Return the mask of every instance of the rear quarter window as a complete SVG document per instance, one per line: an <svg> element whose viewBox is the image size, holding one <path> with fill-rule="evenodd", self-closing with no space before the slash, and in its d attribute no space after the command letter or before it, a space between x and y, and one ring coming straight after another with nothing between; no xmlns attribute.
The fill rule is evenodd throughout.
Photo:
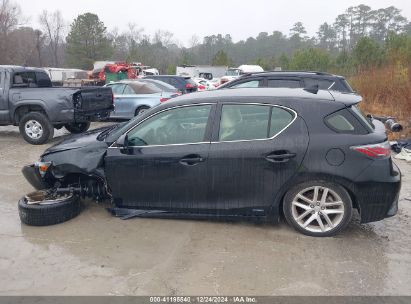
<svg viewBox="0 0 411 304"><path fill-rule="evenodd" d="M336 112L325 117L324 121L327 127L333 131L337 133L352 134L364 135L369 133L369 130L363 126L357 118L347 109L343 109Z"/></svg>

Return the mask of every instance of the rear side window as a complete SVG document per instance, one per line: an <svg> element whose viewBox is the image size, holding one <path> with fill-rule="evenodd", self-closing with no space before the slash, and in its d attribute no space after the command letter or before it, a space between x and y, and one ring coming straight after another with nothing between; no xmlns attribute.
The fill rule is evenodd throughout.
<svg viewBox="0 0 411 304"><path fill-rule="evenodd" d="M185 81L190 84L194 86L197 86L196 82L190 78L185 78Z"/></svg>
<svg viewBox="0 0 411 304"><path fill-rule="evenodd" d="M304 78L305 86L305 87L309 87L311 86L318 85L320 90L337 90L339 89L335 87L336 85L335 81L323 79L306 78L305 80Z"/></svg>
<svg viewBox="0 0 411 304"><path fill-rule="evenodd" d="M233 141L250 140L267 139L276 135L280 132L292 122L294 115L288 111L282 108L265 105L224 105L222 109L219 134L219 141Z"/></svg>
<svg viewBox="0 0 411 304"><path fill-rule="evenodd" d="M129 86L127 85L124 90L123 93L123 95L131 95L136 94L134 90Z"/></svg>
<svg viewBox="0 0 411 304"><path fill-rule="evenodd" d="M301 87L301 83L300 80L296 79L268 79L268 81L267 86L270 88L299 88Z"/></svg>
<svg viewBox="0 0 411 304"><path fill-rule="evenodd" d="M325 124L332 130L338 133L355 134L363 135L369 133L368 131L352 113L347 109L343 109L339 111L327 116L325 119Z"/></svg>
<svg viewBox="0 0 411 304"><path fill-rule="evenodd" d="M230 87L233 88L257 88L261 86L261 80L249 80L251 81L247 81L236 84Z"/></svg>
<svg viewBox="0 0 411 304"><path fill-rule="evenodd" d="M38 72L36 74L37 79L37 83L38 87L51 87L52 85L51 81L47 74L46 73Z"/></svg>
<svg viewBox="0 0 411 304"><path fill-rule="evenodd" d="M111 87L112 90L114 95L122 95L124 90L125 85L123 84L117 84L113 85L108 86Z"/></svg>

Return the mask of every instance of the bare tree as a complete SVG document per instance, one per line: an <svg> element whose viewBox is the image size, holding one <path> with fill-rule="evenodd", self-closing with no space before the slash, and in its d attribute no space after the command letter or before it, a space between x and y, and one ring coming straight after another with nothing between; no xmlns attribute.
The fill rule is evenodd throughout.
<svg viewBox="0 0 411 304"><path fill-rule="evenodd" d="M9 35L19 24L19 20L21 17L21 9L17 4L13 3L8 0L0 0L0 42L1 40L0 47L0 63L8 63L10 55L9 48L9 42L8 44Z"/></svg>
<svg viewBox="0 0 411 304"><path fill-rule="evenodd" d="M154 35L153 39L153 43L156 44L158 43L166 47L171 44L173 43L173 33L172 33L168 31L161 30L157 30Z"/></svg>
<svg viewBox="0 0 411 304"><path fill-rule="evenodd" d="M63 19L60 11L56 11L51 13L45 10L39 15L39 21L42 27L46 41L44 42L48 43L53 60L53 65L58 68L60 63L59 60L59 48L63 40L64 33L66 25Z"/></svg>
<svg viewBox="0 0 411 304"><path fill-rule="evenodd" d="M200 44L200 37L199 39L198 35L195 34L191 36L188 43L190 48L194 48Z"/></svg>

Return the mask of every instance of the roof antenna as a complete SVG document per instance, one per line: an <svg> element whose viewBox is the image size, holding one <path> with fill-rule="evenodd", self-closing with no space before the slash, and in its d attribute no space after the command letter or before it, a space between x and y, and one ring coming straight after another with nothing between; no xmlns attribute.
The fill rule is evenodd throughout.
<svg viewBox="0 0 411 304"><path fill-rule="evenodd" d="M319 90L319 85L317 84L313 85L311 85L304 88L304 90L308 92L313 94L317 94Z"/></svg>

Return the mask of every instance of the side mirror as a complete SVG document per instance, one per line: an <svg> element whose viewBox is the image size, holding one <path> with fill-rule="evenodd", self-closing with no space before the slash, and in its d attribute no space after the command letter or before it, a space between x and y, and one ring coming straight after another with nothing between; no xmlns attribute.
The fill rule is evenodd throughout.
<svg viewBox="0 0 411 304"><path fill-rule="evenodd" d="M127 154L129 152L129 148L128 135L126 134L124 134L120 136L116 142L116 146L119 147L121 152Z"/></svg>
<svg viewBox="0 0 411 304"><path fill-rule="evenodd" d="M121 135L119 138L118 138L116 142L116 146L121 147L127 147L128 145L128 135L126 134Z"/></svg>

